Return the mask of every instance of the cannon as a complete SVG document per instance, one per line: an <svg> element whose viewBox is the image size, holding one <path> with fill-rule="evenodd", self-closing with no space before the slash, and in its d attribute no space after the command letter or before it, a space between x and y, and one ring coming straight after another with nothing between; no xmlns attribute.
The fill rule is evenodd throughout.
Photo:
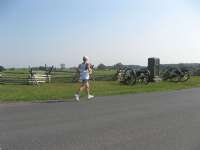
<svg viewBox="0 0 200 150"><path fill-rule="evenodd" d="M133 85L137 83L138 83L142 84L140 83L148 84L150 81L150 71L147 69L143 69L137 70L130 68L125 68L119 71L118 72L118 79L120 82L121 83L128 85Z"/></svg>
<svg viewBox="0 0 200 150"><path fill-rule="evenodd" d="M162 76L163 80L167 81L166 80L174 82L184 82L190 79L190 71L188 69L175 67L170 67L172 68L168 68L163 74L163 78Z"/></svg>

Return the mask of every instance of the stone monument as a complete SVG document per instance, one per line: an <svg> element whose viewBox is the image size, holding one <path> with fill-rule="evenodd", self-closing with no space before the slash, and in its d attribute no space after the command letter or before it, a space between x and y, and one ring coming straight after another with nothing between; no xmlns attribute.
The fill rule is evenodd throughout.
<svg viewBox="0 0 200 150"><path fill-rule="evenodd" d="M151 82L156 81L160 81L161 80L159 76L160 76L160 59L158 58L153 58L155 57L151 58L148 58L148 69L150 72L150 80Z"/></svg>

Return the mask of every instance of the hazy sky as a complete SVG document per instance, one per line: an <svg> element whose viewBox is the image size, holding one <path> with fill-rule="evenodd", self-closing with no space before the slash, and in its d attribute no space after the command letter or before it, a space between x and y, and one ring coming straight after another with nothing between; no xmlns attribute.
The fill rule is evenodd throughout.
<svg viewBox="0 0 200 150"><path fill-rule="evenodd" d="M121 61L124 64L130 64L147 65L147 57L160 57L161 63L200 62L200 4L199 0L0 0L0 65L9 67L13 66L18 67L27 67L29 64L33 66L46 64L59 66L59 64L64 63L68 66L75 66L80 63L82 56L86 55L90 57L93 64L103 63L107 65L111 65Z"/></svg>

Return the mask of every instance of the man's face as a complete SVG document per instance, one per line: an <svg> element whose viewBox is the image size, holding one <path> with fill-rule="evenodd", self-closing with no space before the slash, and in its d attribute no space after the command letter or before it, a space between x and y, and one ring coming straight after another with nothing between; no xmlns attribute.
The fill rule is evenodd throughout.
<svg viewBox="0 0 200 150"><path fill-rule="evenodd" d="M88 62L88 59L84 58L83 59L83 60L85 63Z"/></svg>

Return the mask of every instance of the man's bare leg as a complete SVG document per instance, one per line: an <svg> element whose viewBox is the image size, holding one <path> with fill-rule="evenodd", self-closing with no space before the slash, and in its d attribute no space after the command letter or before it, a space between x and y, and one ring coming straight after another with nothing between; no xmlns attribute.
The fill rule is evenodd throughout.
<svg viewBox="0 0 200 150"><path fill-rule="evenodd" d="M92 95L90 95L90 86L88 81L86 84L86 90L88 95L88 99L91 99L95 97Z"/></svg>
<svg viewBox="0 0 200 150"><path fill-rule="evenodd" d="M88 81L85 85L85 87L88 97L90 94L90 89Z"/></svg>
<svg viewBox="0 0 200 150"><path fill-rule="evenodd" d="M84 90L85 86L86 85L82 84L81 85L79 89L76 93L75 96L75 100L78 101L79 101L80 97L80 93Z"/></svg>

